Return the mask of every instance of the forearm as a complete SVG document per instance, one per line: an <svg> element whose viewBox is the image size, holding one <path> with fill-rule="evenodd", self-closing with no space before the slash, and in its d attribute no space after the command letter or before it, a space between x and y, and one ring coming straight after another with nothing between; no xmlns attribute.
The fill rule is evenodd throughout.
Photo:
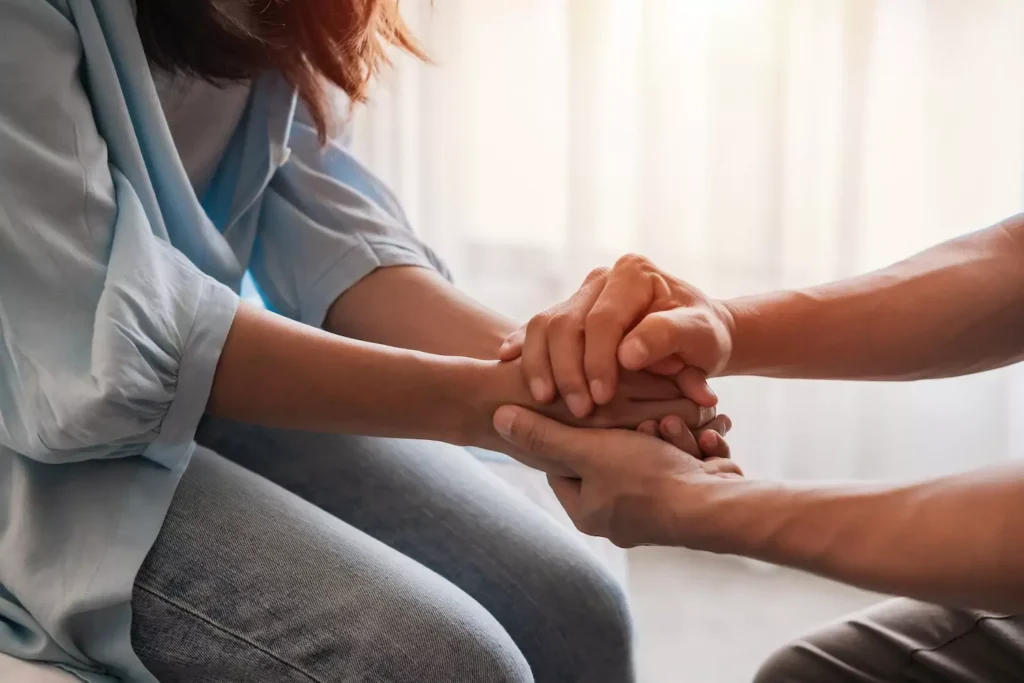
<svg viewBox="0 0 1024 683"><path fill-rule="evenodd" d="M342 338L245 305L238 311L219 361L207 412L221 417L285 428L440 440L462 444L478 443L489 430L489 415L475 405L483 385L497 392L497 365L463 358L449 358ZM507 394L516 394L510 383Z"/></svg>
<svg viewBox="0 0 1024 683"><path fill-rule="evenodd" d="M381 268L362 280L339 297L328 313L324 326L326 330L349 337L391 346L450 356L462 356L484 360L495 360L501 343L516 328L514 323L483 306L454 287L434 271L416 267Z"/></svg>
<svg viewBox="0 0 1024 683"><path fill-rule="evenodd" d="M1017 539L1024 526L1024 466L1016 464L904 487L869 486L853 487L832 486L806 487L741 481L729 482L719 488L709 519L705 545L712 550L743 555L803 570L873 590L947 604L1013 611L1024 610L1024 545Z"/></svg>
<svg viewBox="0 0 1024 683"><path fill-rule="evenodd" d="M734 348L724 374L752 374L780 377L899 380L960 375L999 367L1024 359L1024 218L1015 217L998 226L948 242L879 272L815 288L724 301L733 329Z"/></svg>

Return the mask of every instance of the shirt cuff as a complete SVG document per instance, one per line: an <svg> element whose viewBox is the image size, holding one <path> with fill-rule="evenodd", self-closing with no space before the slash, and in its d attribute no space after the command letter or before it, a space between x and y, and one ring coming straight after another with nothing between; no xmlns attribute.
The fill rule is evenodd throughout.
<svg viewBox="0 0 1024 683"><path fill-rule="evenodd" d="M185 343L178 372L174 398L162 421L158 437L149 445L144 453L145 457L173 470L184 466L181 456L181 446L192 441L199 423L205 412L218 362L239 303L239 298L231 289L212 279L205 277L196 312L196 316Z"/></svg>

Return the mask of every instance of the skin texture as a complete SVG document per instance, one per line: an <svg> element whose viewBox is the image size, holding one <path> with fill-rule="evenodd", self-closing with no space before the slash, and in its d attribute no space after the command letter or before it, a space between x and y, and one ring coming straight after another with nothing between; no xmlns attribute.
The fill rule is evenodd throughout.
<svg viewBox="0 0 1024 683"><path fill-rule="evenodd" d="M644 434L622 430L586 430L571 428L519 407L501 407L495 414L495 429L519 449L542 454L546 460L560 462L573 476L548 476L554 492L581 532L608 537L619 546L666 545L741 555L800 569L873 590L940 603L1009 612L1024 611L1024 546L1016 541L1024 521L1024 465L1015 464L909 485L798 485L744 480L731 460L711 457L699 460L669 443Z"/></svg>
<svg viewBox="0 0 1024 683"><path fill-rule="evenodd" d="M558 471L560 466L518 450L496 436L490 423L494 410L505 402L538 407L550 416L582 426L632 427L672 414L692 427L721 428L722 421L712 422L716 413L681 397L674 383L647 373L630 373L616 400L584 419L574 418L561 404L539 405L530 397L518 366L456 354L486 356L485 347L495 349L511 324L455 292L447 283L421 268L396 268L377 271L341 298L328 315L328 325L342 331L350 329L369 341L355 340L300 324L244 304L237 313L218 364L208 408L211 415L284 428L438 440L500 450L548 471ZM358 316L357 311L388 310L388 316ZM447 333L438 334L439 322L445 321Z"/></svg>
<svg viewBox="0 0 1024 683"><path fill-rule="evenodd" d="M714 300L692 285L662 271L642 257L625 256L609 271L595 271L584 287L589 292L600 289L599 295L578 295L539 315L508 337L500 353L504 361L522 357L528 383L546 379L544 363L534 359L546 356L551 366L584 367L585 377L575 389L581 392L598 385L604 388L592 397L598 405L613 396L619 367L672 374L687 366L712 375L754 375L795 378L880 380L906 380L954 376L1001 367L1024 358L1024 218L1017 215L993 227L947 242L877 272L817 287L727 300ZM575 331L564 333L550 323L561 315L583 320L583 340L567 360L561 350ZM697 402L707 403L696 382L687 393Z"/></svg>
<svg viewBox="0 0 1024 683"><path fill-rule="evenodd" d="M757 374L771 377L906 380L961 375L1001 367L1024 359L1024 220L1019 216L938 246L878 272L814 288L719 301L637 257L624 257L612 270L594 272L581 294L534 319L508 337L500 357L521 360L527 384L546 377L547 368L582 367L595 406L615 395L624 372L642 369L675 377L687 368L713 375ZM798 568L879 591L950 604L1010 611L1024 610L1024 551L1015 538L1024 521L1024 468L1017 463L909 485L833 486L746 481L717 459L698 460L686 452L729 453L720 433L673 439L666 422L641 424L640 434L614 430L583 431L560 425L523 408L504 407L495 413L495 427L512 443L560 462L575 476L552 477L552 486L579 527L624 545L654 543L745 555ZM566 315L582 321L583 341L566 356L562 329L549 323ZM702 400L702 385L678 383L695 400Z"/></svg>

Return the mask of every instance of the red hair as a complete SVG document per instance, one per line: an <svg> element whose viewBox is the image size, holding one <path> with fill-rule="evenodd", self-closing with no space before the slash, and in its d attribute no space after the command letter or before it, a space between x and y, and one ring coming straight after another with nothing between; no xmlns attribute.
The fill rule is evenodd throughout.
<svg viewBox="0 0 1024 683"><path fill-rule="evenodd" d="M322 142L326 140L335 121L329 85L338 86L354 103L365 102L371 80L388 62L387 49L394 45L423 59L427 59L399 15L398 0L137 0L137 26L147 55L152 64L167 71L190 74L212 81L240 80L254 77L266 70L277 70L294 86L309 109Z"/></svg>

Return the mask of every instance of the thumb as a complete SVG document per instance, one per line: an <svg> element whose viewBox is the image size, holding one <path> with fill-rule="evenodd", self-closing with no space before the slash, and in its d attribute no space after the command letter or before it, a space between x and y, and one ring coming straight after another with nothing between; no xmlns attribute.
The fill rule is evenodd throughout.
<svg viewBox="0 0 1024 683"><path fill-rule="evenodd" d="M648 314L626 335L619 347L618 354L619 361L623 367L629 370L641 370L660 362L681 351L683 343L694 333L700 334L699 326L685 307ZM684 363L690 360L683 358Z"/></svg>
<svg viewBox="0 0 1024 683"><path fill-rule="evenodd" d="M526 331L525 326L521 326L506 338L499 349L499 359L503 362L508 362L516 359L520 357L524 343Z"/></svg>
<svg viewBox="0 0 1024 683"><path fill-rule="evenodd" d="M571 427L545 417L524 408L516 406L502 406L493 415L493 426L501 437L521 450L540 456L545 460L561 463L573 471L578 471L576 466L584 463L598 451L601 431Z"/></svg>

